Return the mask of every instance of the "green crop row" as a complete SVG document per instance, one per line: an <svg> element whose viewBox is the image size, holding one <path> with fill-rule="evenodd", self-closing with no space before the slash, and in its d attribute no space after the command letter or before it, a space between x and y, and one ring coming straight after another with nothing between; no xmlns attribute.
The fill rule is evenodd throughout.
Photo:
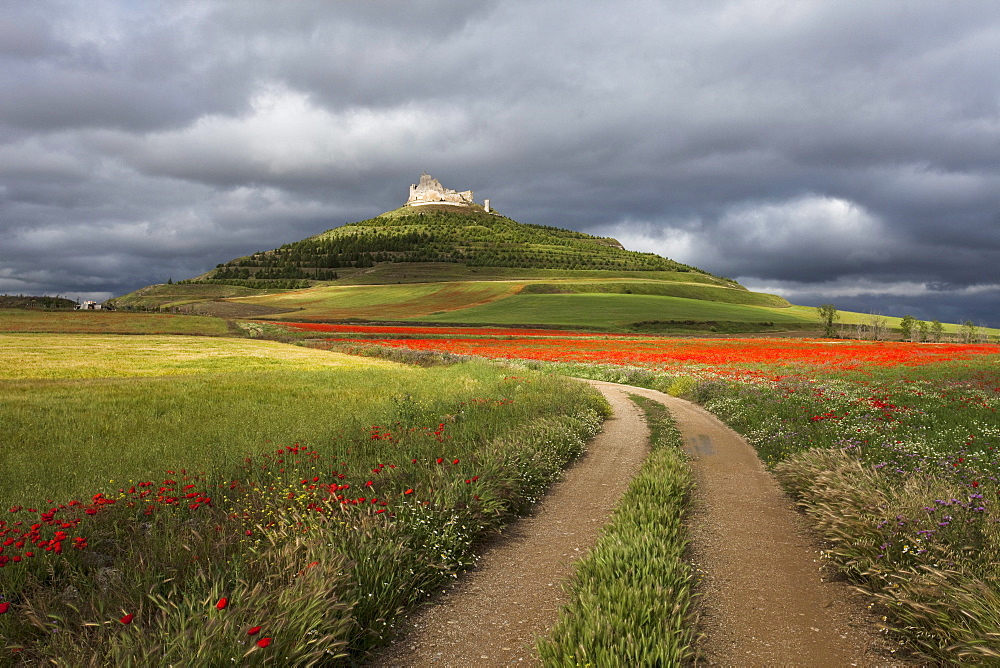
<svg viewBox="0 0 1000 668"><path fill-rule="evenodd" d="M691 566L683 560L687 543L685 525L688 498L694 482L681 446L681 436L665 406L639 396L632 397L645 411L651 430L652 452L630 484L594 548L578 562L570 583L571 600L560 612L559 620L548 636L537 644L539 655L546 666L660 666L681 665L693 658L694 627L688 615L692 597Z"/></svg>

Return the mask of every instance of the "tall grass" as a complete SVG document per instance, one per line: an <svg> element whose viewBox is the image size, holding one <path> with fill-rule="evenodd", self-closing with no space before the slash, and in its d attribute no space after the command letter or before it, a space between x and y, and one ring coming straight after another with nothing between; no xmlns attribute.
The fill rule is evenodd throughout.
<svg viewBox="0 0 1000 668"><path fill-rule="evenodd" d="M22 474L0 478L0 496L7 505L0 526L0 661L21 665L222 665L311 665L356 662L383 639L392 620L474 561L476 545L511 517L529 507L598 427L607 405L593 391L557 377L474 363L422 369L372 361L316 369L275 356L275 369L203 371L159 377L69 379L31 378L3 381L4 440L0 449L4 470ZM338 354L295 348L295 353L337 360ZM165 368L176 362L176 356L164 355Z"/></svg>
<svg viewBox="0 0 1000 668"><path fill-rule="evenodd" d="M932 476L908 475L902 481L863 464L854 454L840 450L815 449L795 454L775 466L776 475L795 497L831 548L825 554L889 610L888 626L927 658L973 664L1000 662L1000 588L996 585L1000 576L1000 523L982 495L967 486Z"/></svg>
<svg viewBox="0 0 1000 668"><path fill-rule="evenodd" d="M687 542L684 523L693 479L681 448L682 438L665 406L639 396L632 397L645 411L651 430L652 452L623 495L611 521L590 553L578 562L570 583L571 601L561 609L558 622L537 647L544 666L657 666L680 665L693 659L693 625L688 615L692 596L691 567L683 560Z"/></svg>

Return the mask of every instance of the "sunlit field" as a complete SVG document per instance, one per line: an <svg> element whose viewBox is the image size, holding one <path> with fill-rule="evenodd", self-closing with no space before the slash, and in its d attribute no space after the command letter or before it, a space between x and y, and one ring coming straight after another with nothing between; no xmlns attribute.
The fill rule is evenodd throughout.
<svg viewBox="0 0 1000 668"><path fill-rule="evenodd" d="M122 666L140 656L157 656L167 663L300 663L353 660L383 641L391 620L472 563L478 542L535 501L596 430L607 405L592 391L554 376L473 363L425 369L262 341L182 337L46 334L6 334L0 347L0 421L4 426L0 448L0 500L6 510L0 524L0 638L14 664L39 665L54 660L82 666L95 657Z"/></svg>
<svg viewBox="0 0 1000 668"><path fill-rule="evenodd" d="M94 311L40 311L20 309L0 309L0 332L98 333L119 334L180 334L216 336L225 336L230 334L226 321L212 317L159 313L136 313L100 310Z"/></svg>

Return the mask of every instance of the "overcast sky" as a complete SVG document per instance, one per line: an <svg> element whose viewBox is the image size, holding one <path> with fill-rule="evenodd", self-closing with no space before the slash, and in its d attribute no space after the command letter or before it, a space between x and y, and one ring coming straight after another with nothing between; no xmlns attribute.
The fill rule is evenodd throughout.
<svg viewBox="0 0 1000 668"><path fill-rule="evenodd" d="M655 252L803 304L1000 326L1000 4L989 0L830 0L486 1L132 0L0 0L0 292L104 299L153 283L192 277L236 256L267 249L398 207L424 170L455 190L471 189L513 219L617 237L627 248Z"/></svg>

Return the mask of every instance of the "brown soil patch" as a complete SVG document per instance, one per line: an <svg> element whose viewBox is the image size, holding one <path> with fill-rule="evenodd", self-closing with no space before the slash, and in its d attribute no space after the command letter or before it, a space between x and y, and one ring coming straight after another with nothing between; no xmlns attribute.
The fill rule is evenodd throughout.
<svg viewBox="0 0 1000 668"><path fill-rule="evenodd" d="M282 308L263 306L245 302L222 300L203 301L180 307L183 311L200 315L206 315L225 318L250 318L263 317L294 312L302 309Z"/></svg>

